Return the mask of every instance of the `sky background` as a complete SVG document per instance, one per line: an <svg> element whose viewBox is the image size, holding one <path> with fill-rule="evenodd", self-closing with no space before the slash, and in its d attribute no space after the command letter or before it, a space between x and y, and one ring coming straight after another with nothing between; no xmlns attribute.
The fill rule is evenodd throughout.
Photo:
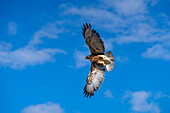
<svg viewBox="0 0 170 113"><path fill-rule="evenodd" d="M170 113L170 25L170 0L102 0L96 1L86 0L33 0L26 1L22 0L1 0L0 3L0 88L0 113L93 113L165 113ZM83 89L86 83L86 79L90 70L90 62L85 60L85 56L91 54L82 35L82 24L86 22L91 23L92 27L99 33L105 44L107 53L110 49L115 57L115 68L110 72L105 72L105 79L100 88L92 98L84 98L83 93Z"/></svg>

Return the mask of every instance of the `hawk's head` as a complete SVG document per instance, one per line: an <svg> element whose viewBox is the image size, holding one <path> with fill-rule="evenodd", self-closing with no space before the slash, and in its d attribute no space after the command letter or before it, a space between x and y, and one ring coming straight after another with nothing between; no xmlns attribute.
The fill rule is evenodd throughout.
<svg viewBox="0 0 170 113"><path fill-rule="evenodd" d="M90 60L91 59L91 55L89 55L84 58Z"/></svg>

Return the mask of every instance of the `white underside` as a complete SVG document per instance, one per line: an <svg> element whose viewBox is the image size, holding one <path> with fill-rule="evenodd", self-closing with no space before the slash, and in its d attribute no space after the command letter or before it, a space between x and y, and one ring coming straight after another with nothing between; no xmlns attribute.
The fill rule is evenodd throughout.
<svg viewBox="0 0 170 113"><path fill-rule="evenodd" d="M98 70L96 69L91 73L93 77L92 82L91 84L87 84L86 87L86 91L91 94L93 94L95 89L96 91L100 86L101 82L103 81L104 71Z"/></svg>

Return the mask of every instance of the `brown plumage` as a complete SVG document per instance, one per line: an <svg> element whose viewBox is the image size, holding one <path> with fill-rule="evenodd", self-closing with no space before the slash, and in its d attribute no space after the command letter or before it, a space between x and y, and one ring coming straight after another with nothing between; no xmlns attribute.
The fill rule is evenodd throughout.
<svg viewBox="0 0 170 113"><path fill-rule="evenodd" d="M83 24L84 28L82 26L83 34L83 35L86 41L86 43L89 47L92 55L99 54L104 54L105 50L104 44L101 38L100 37L99 33L97 33L95 32L97 31L92 29L91 31L91 24L88 25L87 22L85 27L85 24Z"/></svg>
<svg viewBox="0 0 170 113"><path fill-rule="evenodd" d="M91 29L91 24L87 24L86 22L86 26L84 23L82 28L83 32L83 35L87 45L88 45L91 52L91 55L86 56L86 60L87 59L91 61L91 67L90 72L87 78L87 82L85 88L84 86L84 91L85 97L92 96L94 96L94 91L96 91L100 88L102 81L103 83L105 72L105 66L108 72L112 70L113 68L114 62L114 58L112 53L110 50L108 53L104 54L105 53L105 49L104 44L101 38L100 37L99 33L96 32L96 30Z"/></svg>

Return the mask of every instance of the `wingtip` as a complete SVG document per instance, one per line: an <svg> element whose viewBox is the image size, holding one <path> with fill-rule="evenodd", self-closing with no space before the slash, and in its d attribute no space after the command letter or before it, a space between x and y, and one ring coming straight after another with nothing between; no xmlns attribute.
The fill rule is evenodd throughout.
<svg viewBox="0 0 170 113"><path fill-rule="evenodd" d="M84 28L82 27L83 32L84 30Z"/></svg>
<svg viewBox="0 0 170 113"><path fill-rule="evenodd" d="M84 23L83 22L84 30L86 30L86 27Z"/></svg>
<svg viewBox="0 0 170 113"><path fill-rule="evenodd" d="M88 25L86 21L86 24L87 30L89 26Z"/></svg>
<svg viewBox="0 0 170 113"><path fill-rule="evenodd" d="M86 87L84 87L83 91L84 89L83 95L84 93L84 97L88 98L88 97L92 98L90 97L94 96L94 90L92 93L88 93L86 90Z"/></svg>
<svg viewBox="0 0 170 113"><path fill-rule="evenodd" d="M89 25L86 21L86 23L83 23L84 29L85 30L89 28L91 29L91 24L89 22Z"/></svg>

